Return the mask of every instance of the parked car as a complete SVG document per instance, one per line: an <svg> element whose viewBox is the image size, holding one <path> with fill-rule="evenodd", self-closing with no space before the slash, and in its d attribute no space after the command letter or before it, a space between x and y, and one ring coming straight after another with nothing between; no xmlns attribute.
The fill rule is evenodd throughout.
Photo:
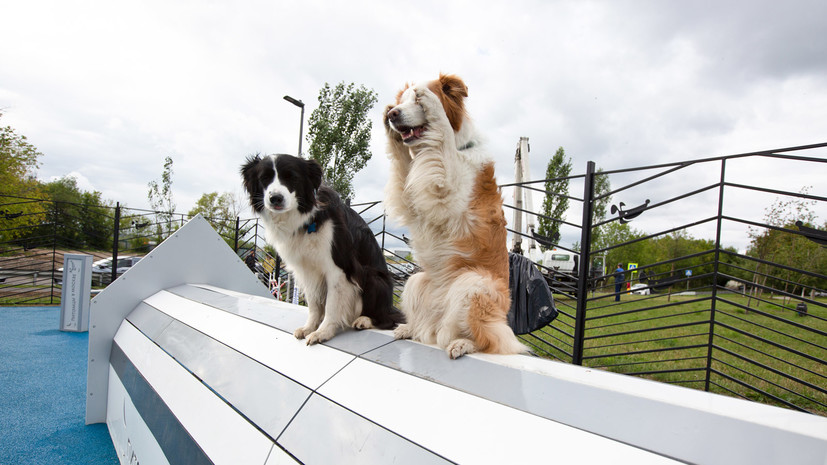
<svg viewBox="0 0 827 465"><path fill-rule="evenodd" d="M92 285L107 285L111 282L112 264L113 260L111 257L104 259L98 260L92 263ZM116 272L118 276L126 272L143 258L138 256L118 256ZM60 267L55 275L54 282L59 285L62 285L63 267Z"/></svg>
<svg viewBox="0 0 827 465"><path fill-rule="evenodd" d="M396 278L404 278L409 276L413 274L415 270L415 266L411 263L388 263L388 268L392 276Z"/></svg>
<svg viewBox="0 0 827 465"><path fill-rule="evenodd" d="M123 273L140 261L144 257L130 256L119 256L117 264L116 271L119 275ZM111 273L112 269L112 258L108 258L94 262L92 268L93 273Z"/></svg>
<svg viewBox="0 0 827 465"><path fill-rule="evenodd" d="M636 283L638 284L633 284L630 289L632 294L643 295L648 295L650 294L650 290L647 284L646 284Z"/></svg>

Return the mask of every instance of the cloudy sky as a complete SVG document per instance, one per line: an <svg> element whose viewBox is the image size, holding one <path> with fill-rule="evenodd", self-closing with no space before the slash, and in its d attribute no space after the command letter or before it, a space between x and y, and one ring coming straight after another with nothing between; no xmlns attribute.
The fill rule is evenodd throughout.
<svg viewBox="0 0 827 465"><path fill-rule="evenodd" d="M808 1L486 1L347 1L122 1L0 0L0 108L4 112L0 122L27 136L44 155L38 178L75 175L81 187L132 207L147 208L147 182L160 178L165 156L174 158L173 196L180 212L188 210L204 192L241 192L238 169L247 153L296 153L300 110L282 99L287 94L307 103L306 119L316 106L319 89L326 83L351 82L376 90L380 99L373 111L372 161L356 178L357 201L381 199L387 165L380 112L405 82L432 79L440 72L460 74L469 86L468 108L497 162L499 182L512 181L514 150L521 136L530 137L532 178L542 178L548 159L560 145L572 159L575 173L582 173L589 159L609 170L823 142L827 141L827 1ZM804 172L801 185L814 184L826 174Z"/></svg>

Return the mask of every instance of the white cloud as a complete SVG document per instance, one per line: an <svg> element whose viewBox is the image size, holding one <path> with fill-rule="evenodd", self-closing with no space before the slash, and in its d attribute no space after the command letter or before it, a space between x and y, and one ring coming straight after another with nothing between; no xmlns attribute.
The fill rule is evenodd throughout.
<svg viewBox="0 0 827 465"><path fill-rule="evenodd" d="M434 78L440 71L460 74L470 87L469 112L489 140L501 183L513 179L513 153L520 136L531 138L531 173L540 178L549 158L560 145L573 160L575 174L583 171L589 159L607 170L824 141L823 121L827 121L827 45L820 22L827 14L824 1L770 2L617 2L529 1L519 2L427 1L414 5L380 1L326 2L243 1L230 4L183 1L116 2L36 0L6 4L0 43L15 45L0 48L0 107L4 112L2 123L25 135L44 153L41 179L81 172L109 199L145 208L147 183L160 177L164 156L174 157L173 191L180 211L187 211L204 192L239 192L238 168L248 153L296 152L299 109L281 99L284 94L304 100L308 118L323 83L356 82L378 91L379 102L373 111L372 161L356 178L357 201L381 199L387 165L380 112L405 82Z"/></svg>
<svg viewBox="0 0 827 465"><path fill-rule="evenodd" d="M51 176L49 180L51 182L59 180L63 178L73 178L79 190L84 191L93 192L97 190L87 177L77 171L73 171L64 176Z"/></svg>

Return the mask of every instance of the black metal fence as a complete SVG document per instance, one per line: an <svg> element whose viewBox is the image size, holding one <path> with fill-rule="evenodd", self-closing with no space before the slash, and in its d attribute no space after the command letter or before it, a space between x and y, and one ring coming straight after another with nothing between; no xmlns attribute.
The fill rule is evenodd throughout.
<svg viewBox="0 0 827 465"><path fill-rule="evenodd" d="M558 234L548 238L533 231L509 230L523 253L534 258L552 288L560 315L553 323L522 338L538 355L576 364L619 372L825 415L827 411L827 235L827 221L823 221L827 208L823 179L827 179L827 144L798 147L617 170L599 170L589 161L584 174L570 176L570 193L545 191L546 180L502 185L508 220L514 212L530 216L523 224L536 223L541 215L506 197L516 186L534 193L537 206L544 196L565 197L571 202L565 218L545 218L559 226ZM370 216L389 261L403 269L415 269L415 259L404 252L389 252L394 246L404 249L404 231L386 223L378 202L360 205L363 216ZM556 256L571 260L576 265L568 269L551 259ZM623 267L621 292L615 292L620 273L615 272L618 262Z"/></svg>
<svg viewBox="0 0 827 465"><path fill-rule="evenodd" d="M827 222L816 224L817 213L825 214L827 196L799 183L810 181L820 190L827 175L826 144L597 173L591 162L584 174L581 224L579 258L583 265L608 254L605 264L623 264L626 286L637 293L615 294L613 265L604 278L594 276L586 265L580 268L574 300L558 300L563 315L556 323L526 339L540 352L576 363L744 397L823 414L827 413L827 251ZM613 198L611 214L595 219L592 206L604 199ZM612 187L608 192L594 193L595 177L609 177ZM662 248L656 254L646 248L655 242ZM642 225L641 231L630 231L623 226ZM628 209L621 200L634 206Z"/></svg>
<svg viewBox="0 0 827 465"><path fill-rule="evenodd" d="M109 284L188 220L188 215L122 207L118 205L86 205L12 196L0 196L0 305L51 305L60 303L62 278L63 255L70 253L90 254L94 257L93 276L93 288L102 288ZM257 271L264 282L275 267L275 261L264 247L263 232L256 219L227 218L206 218L213 227L242 258L254 253Z"/></svg>
<svg viewBox="0 0 827 465"><path fill-rule="evenodd" d="M536 261L554 292L560 316L549 326L521 337L540 356L745 398L823 415L827 414L827 222L823 221L827 208L823 180L827 178L827 143L815 145L602 172L590 161L584 173L568 177L570 192L546 192L546 180L502 185L504 196L517 187L534 193L537 206L544 196L568 198L571 206L563 218L544 218L559 226L558 235L542 236L535 232L510 230L516 246ZM59 303L62 253L72 252L91 253L98 259L143 255L186 221L187 216L113 206L80 209L41 200L0 196L0 305ZM279 271L279 262L266 252L262 229L256 220L207 218L242 259L255 253L255 270L279 298L292 299L290 278ZM386 254L399 299L406 278L417 271L415 258L406 247L405 231L386 221L381 201L351 205L369 223ZM540 216L506 200L506 215L529 214L526 224L539 221ZM557 266L556 256L573 260L575 267ZM115 267L98 284L102 286L118 275ZM615 283L617 263L623 267L623 283Z"/></svg>

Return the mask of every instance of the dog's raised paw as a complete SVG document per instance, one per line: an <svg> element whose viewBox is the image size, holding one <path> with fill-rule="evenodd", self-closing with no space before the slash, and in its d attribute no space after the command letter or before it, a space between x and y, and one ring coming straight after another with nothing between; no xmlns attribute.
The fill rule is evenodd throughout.
<svg viewBox="0 0 827 465"><path fill-rule="evenodd" d="M426 113L426 117L429 112L434 112L440 110L442 105L439 99L434 93L423 87L415 87L416 101L423 109Z"/></svg>
<svg viewBox="0 0 827 465"><path fill-rule="evenodd" d="M453 140L453 130L440 98L428 89L416 87L416 100L423 110L426 120L426 124L430 131L424 134L434 137L434 133L443 135L438 139L444 141L449 140Z"/></svg>

